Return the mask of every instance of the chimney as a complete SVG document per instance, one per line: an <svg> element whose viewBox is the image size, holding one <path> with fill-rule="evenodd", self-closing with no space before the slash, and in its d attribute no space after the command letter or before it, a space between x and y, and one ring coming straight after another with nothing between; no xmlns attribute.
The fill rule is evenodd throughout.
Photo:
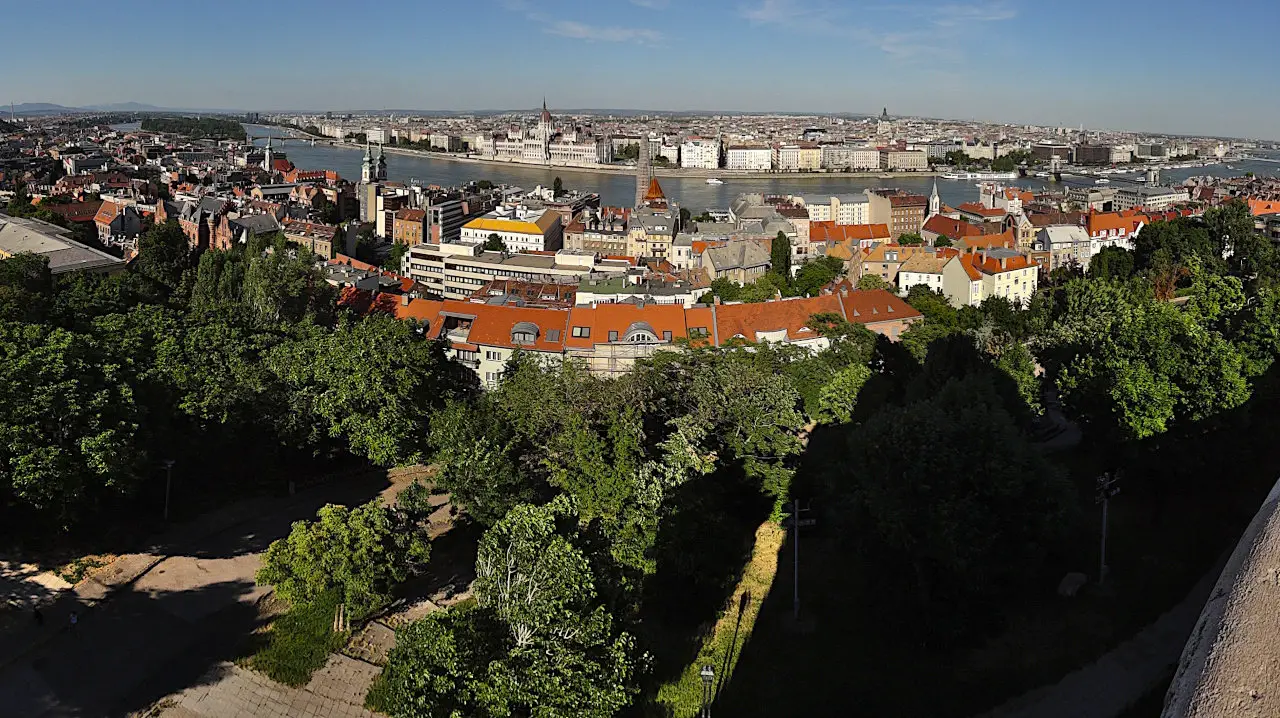
<svg viewBox="0 0 1280 718"><path fill-rule="evenodd" d="M1006 269L1007 267L1007 257L1001 257L1000 260L1000 266L1002 270Z"/></svg>
<svg viewBox="0 0 1280 718"><path fill-rule="evenodd" d="M721 303L721 299L718 295L714 295L713 298L713 305L720 305Z"/></svg>
<svg viewBox="0 0 1280 718"><path fill-rule="evenodd" d="M983 249L982 253L981 251L982 262L985 264L988 258L986 249Z"/></svg>
<svg viewBox="0 0 1280 718"><path fill-rule="evenodd" d="M410 304L411 298L409 294L405 294L401 296L401 306L407 307Z"/></svg>

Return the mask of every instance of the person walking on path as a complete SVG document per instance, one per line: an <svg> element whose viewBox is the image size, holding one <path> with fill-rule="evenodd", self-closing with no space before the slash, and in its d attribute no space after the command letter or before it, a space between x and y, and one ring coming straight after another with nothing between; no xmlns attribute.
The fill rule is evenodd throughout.
<svg viewBox="0 0 1280 718"><path fill-rule="evenodd" d="M70 633L73 635L77 635L78 613L74 610L69 613L69 621Z"/></svg>

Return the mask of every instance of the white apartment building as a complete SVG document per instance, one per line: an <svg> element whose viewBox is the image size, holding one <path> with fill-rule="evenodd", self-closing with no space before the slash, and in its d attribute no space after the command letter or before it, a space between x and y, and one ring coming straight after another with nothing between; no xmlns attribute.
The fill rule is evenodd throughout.
<svg viewBox="0 0 1280 718"><path fill-rule="evenodd" d="M853 149L851 146L840 144L822 144L820 148L821 154L821 167L834 170L842 170L850 168Z"/></svg>
<svg viewBox="0 0 1280 718"><path fill-rule="evenodd" d="M370 128L365 131L368 143L377 144L387 144L390 140L390 134L386 128Z"/></svg>
<svg viewBox="0 0 1280 718"><path fill-rule="evenodd" d="M685 168L702 169L718 169L720 165L720 146L718 140L712 140L691 138L683 143L680 154L681 166Z"/></svg>
<svg viewBox="0 0 1280 718"><path fill-rule="evenodd" d="M946 265L953 257L940 256L936 253L918 252L913 254L900 266L896 278L899 294L905 296L913 286L922 285L929 289L944 293L944 269Z"/></svg>
<svg viewBox="0 0 1280 718"><path fill-rule="evenodd" d="M1186 188L1155 186L1145 186L1123 187L1117 186L1115 195L1116 209L1120 211L1132 209L1142 209L1152 211L1162 211L1190 200L1190 194Z"/></svg>
<svg viewBox="0 0 1280 718"><path fill-rule="evenodd" d="M500 237L510 252L554 251L560 249L563 241L560 213L547 209L534 209L521 206L515 208L501 207L482 217L470 221L463 226L460 233L460 242L482 244L495 234Z"/></svg>
<svg viewBox="0 0 1280 718"><path fill-rule="evenodd" d="M769 171L773 166L773 156L771 148L762 146L732 145L727 148L725 165L725 169L755 171Z"/></svg>
<svg viewBox="0 0 1280 718"><path fill-rule="evenodd" d="M595 253L562 251L553 255L539 254L517 254L504 256L501 252L485 251L477 244L452 243L424 244L409 247L402 262L402 274L416 280L432 295L447 299L466 299L488 282L499 279L512 279L540 282L575 282L590 276L624 275L632 268L629 262L618 260L596 260Z"/></svg>
<svg viewBox="0 0 1280 718"><path fill-rule="evenodd" d="M868 170L881 168L881 160L880 151L875 148L868 147L855 149L851 152L850 159L850 168L856 170Z"/></svg>
<svg viewBox="0 0 1280 718"><path fill-rule="evenodd" d="M865 195L847 195L845 196L832 196L827 200L802 197L798 198L808 212L810 221L833 221L839 225L853 225L870 224L870 203Z"/></svg>
<svg viewBox="0 0 1280 718"><path fill-rule="evenodd" d="M881 150L880 155L881 169L894 170L927 170L929 166L927 153L923 151L907 151Z"/></svg>
<svg viewBox="0 0 1280 718"><path fill-rule="evenodd" d="M794 144L775 144L773 148L773 166L780 171L815 171L821 168L821 150L817 145L806 143L798 143Z"/></svg>

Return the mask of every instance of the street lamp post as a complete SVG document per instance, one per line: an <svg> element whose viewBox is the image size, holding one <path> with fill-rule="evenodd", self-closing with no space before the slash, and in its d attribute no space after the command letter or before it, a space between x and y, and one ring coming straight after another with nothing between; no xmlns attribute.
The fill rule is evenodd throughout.
<svg viewBox="0 0 1280 718"><path fill-rule="evenodd" d="M700 672L703 688L703 696L701 718L710 718L711 714L710 710L713 694L713 688L715 675L714 668L710 665L704 665Z"/></svg>
<svg viewBox="0 0 1280 718"><path fill-rule="evenodd" d="M1099 581L1099 585L1104 584L1108 568L1106 562L1106 544L1108 528L1108 516L1109 500L1120 492L1117 484L1119 477L1119 471L1115 473L1105 472L1096 479L1096 488L1095 501L1102 505L1102 519Z"/></svg>
<svg viewBox="0 0 1280 718"><path fill-rule="evenodd" d="M175 462L171 459L166 459L161 462L166 470L166 481L165 496L163 518L167 522L169 518L169 510L171 483L172 467Z"/></svg>

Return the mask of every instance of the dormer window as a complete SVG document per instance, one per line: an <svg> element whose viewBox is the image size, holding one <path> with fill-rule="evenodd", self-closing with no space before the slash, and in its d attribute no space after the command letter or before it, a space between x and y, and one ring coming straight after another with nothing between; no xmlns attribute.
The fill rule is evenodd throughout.
<svg viewBox="0 0 1280 718"><path fill-rule="evenodd" d="M535 343L539 332L538 327L534 324L530 322L517 322L513 327L511 333L511 340L513 344L520 345L530 345Z"/></svg>

